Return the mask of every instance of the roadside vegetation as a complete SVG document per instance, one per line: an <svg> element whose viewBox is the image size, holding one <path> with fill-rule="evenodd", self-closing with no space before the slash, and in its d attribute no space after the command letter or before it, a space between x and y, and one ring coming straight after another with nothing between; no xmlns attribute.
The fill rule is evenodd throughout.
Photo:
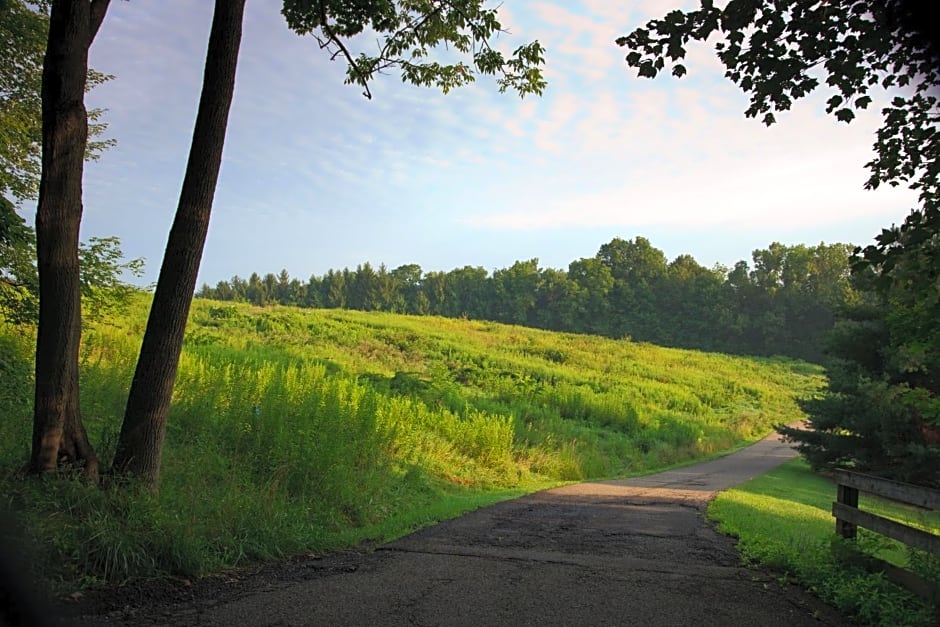
<svg viewBox="0 0 940 627"><path fill-rule="evenodd" d="M780 572L783 579L791 579L810 589L822 599L864 624L896 627L936 625L938 607L886 580L883 575L848 565L839 557L846 542L835 534L831 507L836 491L833 482L811 471L805 460L797 459L731 490L720 493L709 506L708 517L717 522L719 531L738 537L738 547L746 563L770 567ZM923 577L940 583L940 559L859 527L858 549L901 567L909 568ZM859 505L864 509L935 533L940 533L940 512L928 512L862 494Z"/></svg>
<svg viewBox="0 0 940 627"><path fill-rule="evenodd" d="M369 539L385 539L483 504L561 482L644 472L724 452L765 435L776 424L802 418L796 399L816 392L822 383L820 368L803 362L723 356L579 335L553 333L495 323L334 310L305 310L195 300L170 415L160 491L104 489L81 482L14 478L29 455L33 337L22 327L3 326L0 335L0 412L1 505L18 512L32 552L37 577L65 588L137 577L197 575L267 558L335 549ZM150 299L141 293L126 310L86 325L81 352L82 411L91 442L105 459L112 455Z"/></svg>
<svg viewBox="0 0 940 627"><path fill-rule="evenodd" d="M834 355L827 394L806 403L812 430L784 430L815 468L846 466L937 486L940 455L940 298L938 98L940 50L917 29L926 14L897 2L770 3L757 0L669 13L617 40L640 77L684 76L686 44L712 37L728 76L751 98L746 114L770 125L799 98L825 85L828 113L845 123L873 103L870 89L904 87L883 110L867 187L904 184L920 194L917 208L846 262L847 246L772 246L733 268L704 269L686 255L670 263L643 238L613 241L563 271L540 269L534 258L488 276L479 267L424 274L418 266L331 272L302 284L285 273L231 281L201 291L217 298L340 308L334 311L256 308L236 303L197 301L186 324L208 223L232 91L244 2L217 2L207 57L227 60L224 73L207 70L188 172L149 324L150 297L135 295L128 309L104 310L121 286L106 280L125 265L112 237L79 245L83 161L110 145L93 110L57 154L39 155L40 145L76 123L71 116L87 88L109 79L87 69L87 52L107 12L108 0L32 2L6 2L0 16L12 62L0 64L0 373L0 509L19 513L22 539L12 530L0 529L0 549L23 545L30 553L31 574L64 589L137 577L190 576L284 555L328 550L370 539L384 539L477 505L556 483L650 471L727 451L804 416L795 400L814 397L823 383L819 367L788 360L738 358L482 322L347 311L342 308L462 316L705 349L811 358ZM876 577L837 566L829 504L833 488L797 462L719 497L710 510L724 531L740 536L745 559L779 568L867 624L930 624L932 609ZM450 89L493 73L501 90L541 94L543 47L532 41L506 60L483 43L501 30L495 11L471 0L466 12L439 10L435 3L381 3L376 12L349 11L350 3L285 3L288 26L300 32L320 32L321 49L346 50L339 37L377 29L394 57L349 59L348 81L366 89L377 68L401 66L405 81ZM937 562L863 533L862 548L936 578ZM36 267L32 236L13 204L35 197L41 181L48 193L39 198L35 245L51 263ZM417 62L442 40L471 55L454 65ZM114 461L99 486L99 459ZM81 321L78 295L86 306L104 297ZM936 517L919 523L936 531Z"/></svg>

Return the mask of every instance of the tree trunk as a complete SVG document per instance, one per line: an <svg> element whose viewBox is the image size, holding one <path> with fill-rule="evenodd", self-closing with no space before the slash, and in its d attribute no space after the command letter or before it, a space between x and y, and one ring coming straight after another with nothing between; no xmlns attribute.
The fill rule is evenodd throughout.
<svg viewBox="0 0 940 627"><path fill-rule="evenodd" d="M82 212L82 176L88 129L84 97L88 67L88 51L107 9L108 0L56 1L52 5L47 51L44 60L42 83L42 166L36 224L40 308L36 351L34 423L29 471L42 474L68 464L83 465L86 477L93 480L98 475L98 461L82 424L78 393L78 355L81 332L80 276L78 255L79 229Z"/></svg>
<svg viewBox="0 0 940 627"><path fill-rule="evenodd" d="M143 479L155 490L158 480L167 418L189 311L208 228L212 204L220 167L229 110L233 95L245 0L216 0L206 60L203 85L190 153L177 211L170 233L138 362L131 388L113 466L114 472L130 474Z"/></svg>

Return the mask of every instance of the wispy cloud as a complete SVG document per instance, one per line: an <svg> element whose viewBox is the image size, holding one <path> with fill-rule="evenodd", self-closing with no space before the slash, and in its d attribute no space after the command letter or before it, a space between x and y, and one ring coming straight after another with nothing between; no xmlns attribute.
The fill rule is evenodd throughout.
<svg viewBox="0 0 940 627"><path fill-rule="evenodd" d="M539 194L518 193L500 209L465 217L465 224L493 229L530 230L568 228L667 226L678 228L726 226L742 229L792 229L810 224L825 225L882 215L887 223L915 205L915 195L908 190L864 191L866 150L881 119L877 112L866 112L848 128L824 114L822 98L816 95L798 103L771 129L742 115L747 99L727 82L681 82L665 76L659 81L643 81L638 89L596 89L549 100L549 107L531 133L536 146L552 149L563 147L563 159L554 163Z"/></svg>
<svg viewBox="0 0 940 627"><path fill-rule="evenodd" d="M526 202L520 197L516 210L480 214L467 218L467 224L484 228L518 230L567 228L668 226L682 229L723 226L735 229L785 230L805 227L810 224L821 226L871 216L883 216L886 223L916 204L916 195L909 190L887 188L874 192L862 190L863 174L859 166L857 150L842 150L836 146L831 149L807 149L801 159L775 148L735 154L726 152L719 147L704 156L694 154L665 161L670 167L643 167L637 164L624 169L621 184L612 185L609 178L598 180L595 188L559 195L550 201Z"/></svg>
<svg viewBox="0 0 940 627"><path fill-rule="evenodd" d="M434 90L405 85L393 74L379 77L369 102L357 87L344 85L345 63L330 61L313 39L289 32L275 2L249 3L236 89L203 274L211 281L257 270L287 268L299 275L369 260L494 267L510 257L593 253L604 238L623 231L660 233L664 249L695 241L700 232L759 248L796 226L837 233L864 218L891 223L911 205L914 196L902 190L860 191L878 114L865 115L846 128L822 114L820 98L798 103L772 130L742 116L748 100L727 79L709 44L689 45L686 78L638 79L613 40L675 6L658 0L560 2L507 0L498 12L510 34L500 35L495 45L506 53L535 38L547 48L548 89L542 98L497 94L491 76L444 96ZM113 3L92 52L92 65L119 78L91 93L90 104L105 106L119 145L87 169L85 235L120 235L128 255L149 257L155 272L178 195L200 89L212 6L187 0L164 0L150 3ZM374 36L351 41L355 50L373 47Z"/></svg>

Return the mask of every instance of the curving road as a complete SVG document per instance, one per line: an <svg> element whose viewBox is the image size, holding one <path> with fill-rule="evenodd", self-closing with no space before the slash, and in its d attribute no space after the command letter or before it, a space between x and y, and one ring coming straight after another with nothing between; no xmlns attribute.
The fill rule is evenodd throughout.
<svg viewBox="0 0 940 627"><path fill-rule="evenodd" d="M716 492L746 481L793 457L795 453L774 435L748 448L716 460L640 478L569 485L491 506L417 532L367 553L355 552L297 562L286 568L191 594L191 598L149 610L128 608L98 617L108 623L277 626L288 625L504 625L773 626L845 625L849 621L798 588L779 584L772 574L741 567L732 540L715 532L703 519L704 506Z"/></svg>

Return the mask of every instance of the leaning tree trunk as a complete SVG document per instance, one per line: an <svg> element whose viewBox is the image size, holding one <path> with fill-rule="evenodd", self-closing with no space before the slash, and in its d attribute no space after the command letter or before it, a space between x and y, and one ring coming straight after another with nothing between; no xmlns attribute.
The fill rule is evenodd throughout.
<svg viewBox="0 0 940 627"><path fill-rule="evenodd" d="M29 470L35 473L44 473L69 464L83 465L86 478L97 479L98 461L81 421L78 392L78 355L81 332L80 278L78 253L79 229L82 212L82 177L88 130L84 97L88 67L88 51L107 10L109 0L58 0L52 3L48 43L44 61L42 81L42 165L36 225L40 306L36 353L33 439Z"/></svg>
<svg viewBox="0 0 940 627"><path fill-rule="evenodd" d="M233 95L245 0L216 0L207 54L202 91L188 162L176 215L170 233L139 358L131 388L113 466L113 472L130 474L142 479L155 489L158 481L167 418L189 311L208 228L212 204L220 167L229 110Z"/></svg>

